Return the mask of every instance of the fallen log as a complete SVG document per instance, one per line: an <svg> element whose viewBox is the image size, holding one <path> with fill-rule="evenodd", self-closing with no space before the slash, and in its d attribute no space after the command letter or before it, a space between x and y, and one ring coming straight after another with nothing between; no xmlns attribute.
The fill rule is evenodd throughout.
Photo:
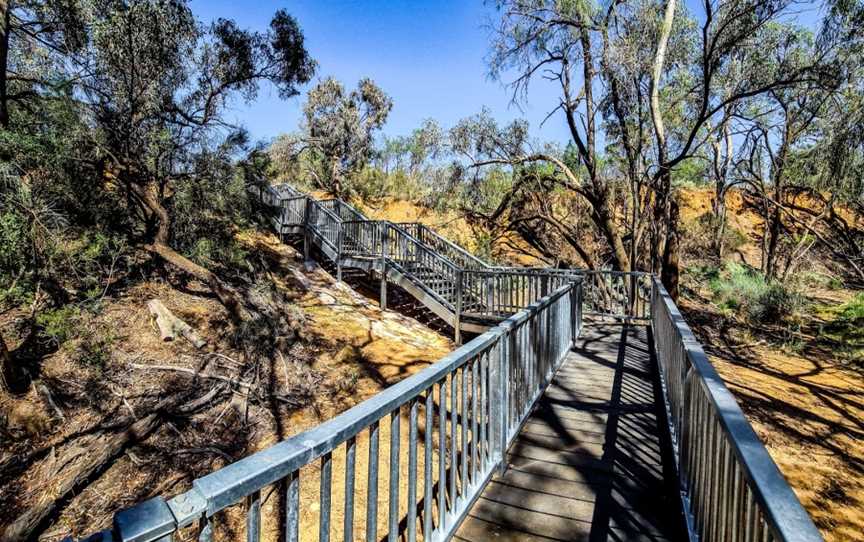
<svg viewBox="0 0 864 542"><path fill-rule="evenodd" d="M125 430L83 437L66 447L49 465L44 462L41 468L45 474L46 483L41 495L29 508L7 527L0 539L9 542L17 542L36 538L40 527L52 515L57 512L64 501L74 492L80 489L101 472L128 447L143 440L156 430L168 414L190 414L211 402L225 387L220 385L199 398L180 404L177 398L169 398L159 402L152 412L128 426Z"/></svg>
<svg viewBox="0 0 864 542"><path fill-rule="evenodd" d="M212 379L216 380L248 389L252 389L251 385L238 379L223 376L204 372L200 372L196 370L184 367L169 366L163 365L150 365L130 363L130 367L141 370L149 370L160 371L177 372L189 375L196 378Z"/></svg>
<svg viewBox="0 0 864 542"><path fill-rule="evenodd" d="M187 323L176 317L159 299L151 299L147 304L150 314L155 317L155 320L160 332L160 336L163 341L173 341L178 333L199 349L206 344Z"/></svg>

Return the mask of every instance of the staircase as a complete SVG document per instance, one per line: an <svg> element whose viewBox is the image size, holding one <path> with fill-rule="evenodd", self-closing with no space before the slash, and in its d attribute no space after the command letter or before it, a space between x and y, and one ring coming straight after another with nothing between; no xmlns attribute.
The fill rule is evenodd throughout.
<svg viewBox="0 0 864 542"><path fill-rule="evenodd" d="M481 333L570 282L584 281L586 313L625 319L647 318L650 285L648 274L585 271L576 269L519 268L493 266L421 223L397 223L371 219L342 199L317 199L287 184L257 189L261 202L279 208L272 224L282 238L302 239L304 256L310 260L313 250L336 265L337 278L341 281L343 268L360 269L378 278L381 285L381 306L387 307L387 284L398 285L454 329L455 339L459 344L463 332Z"/></svg>

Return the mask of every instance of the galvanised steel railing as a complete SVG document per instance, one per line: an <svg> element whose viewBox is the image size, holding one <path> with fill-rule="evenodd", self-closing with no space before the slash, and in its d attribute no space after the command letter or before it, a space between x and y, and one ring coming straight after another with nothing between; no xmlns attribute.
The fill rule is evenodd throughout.
<svg viewBox="0 0 864 542"><path fill-rule="evenodd" d="M503 467L505 452L581 332L580 283L569 283L428 367L324 423L193 481L191 490L173 497L158 496L115 515L113 530L102 534L116 540L141 542L170 540L181 528L195 529L201 542L209 541L220 524L231 523L232 533L245 528L246 540L258 542L265 522L279 523L274 514L262 517L262 502L276 490L284 502L284 537L291 542L301 538L354 540L362 535L368 542L383 540L438 541L449 539L495 471ZM333 471L337 460L345 475L334 480ZM365 474L358 479L357 471L365 467Z"/></svg>
<svg viewBox="0 0 864 542"><path fill-rule="evenodd" d="M422 223L412 222L397 224L423 243L431 247L464 269L489 269L494 267L472 254L468 251L437 233L436 231Z"/></svg>
<svg viewBox="0 0 864 542"><path fill-rule="evenodd" d="M338 250L340 244L340 231L341 221L336 214L322 205L317 201L307 197L306 224L312 235L318 238L326 245L334 251Z"/></svg>
<svg viewBox="0 0 864 542"><path fill-rule="evenodd" d="M354 256L375 257L381 255L383 232L383 223L378 221L362 220L342 221L343 237L343 245L342 254L348 256Z"/></svg>
<svg viewBox="0 0 864 542"><path fill-rule="evenodd" d="M323 200L318 200L322 207L334 213L340 220L349 221L369 220L366 216L354 207L340 199L325 199Z"/></svg>
<svg viewBox="0 0 864 542"><path fill-rule="evenodd" d="M511 314L546 295L567 282L581 279L579 275L547 274L528 269L512 268L505 271L493 268L484 270L464 270L462 274L463 284L463 291L482 301L483 305L477 308L474 315L479 316L499 317Z"/></svg>
<svg viewBox="0 0 864 542"><path fill-rule="evenodd" d="M767 451L685 321L680 311L658 279L651 278L651 323L657 360L660 370L681 491L690 532L701 541L820 541L821 536Z"/></svg>
<svg viewBox="0 0 864 542"><path fill-rule="evenodd" d="M584 277L584 314L626 320L646 320L649 314L650 278L649 273L491 266L423 224L368 220L359 210L339 199L318 200L302 195L281 200L281 204L289 210L282 213L292 226L305 225L310 229L311 239L325 244L337 263L337 273L341 277L341 258L347 257L381 258L385 265L391 265L403 272L434 299L453 313L452 324L461 321L463 311L474 317L496 320L518 311L565 281ZM286 194L301 194L295 190Z"/></svg>
<svg viewBox="0 0 864 542"><path fill-rule="evenodd" d="M283 198L281 201L282 214L281 219L283 226L300 226L304 225L307 196L302 195Z"/></svg>
<svg viewBox="0 0 864 542"><path fill-rule="evenodd" d="M608 317L629 320L647 320L650 316L651 284L652 274L644 272L625 272L606 270L579 270L578 274L584 277L585 289L585 315Z"/></svg>

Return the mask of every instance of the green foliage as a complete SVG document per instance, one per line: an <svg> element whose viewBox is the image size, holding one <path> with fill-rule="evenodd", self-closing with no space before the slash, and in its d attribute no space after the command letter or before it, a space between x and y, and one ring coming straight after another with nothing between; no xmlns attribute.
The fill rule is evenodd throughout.
<svg viewBox="0 0 864 542"><path fill-rule="evenodd" d="M809 270L797 271L793 279L795 282L809 288L822 288L832 290L837 290L843 287L843 282L838 278L827 274Z"/></svg>
<svg viewBox="0 0 864 542"><path fill-rule="evenodd" d="M40 328L40 335L44 338L56 345L60 345L76 336L80 319L81 313L80 309L75 305L70 304L54 309L49 309L37 314L36 319L37 324Z"/></svg>
<svg viewBox="0 0 864 542"><path fill-rule="evenodd" d="M19 211L12 209L8 209L0 213L0 245L3 249L0 253L0 271L4 277L10 276L16 271L26 265L29 250L28 229L26 218Z"/></svg>
<svg viewBox="0 0 864 542"><path fill-rule="evenodd" d="M858 293L853 299L843 305L836 321L845 323L851 326L855 326L864 334L864 293Z"/></svg>
<svg viewBox="0 0 864 542"><path fill-rule="evenodd" d="M672 170L671 176L673 185L680 188L697 188L704 187L710 178L706 173L704 161L698 157L692 157L682 161L677 167Z"/></svg>
<svg viewBox="0 0 864 542"><path fill-rule="evenodd" d="M855 362L859 369L864 368L864 328L864 293L858 293L855 297L838 307L828 307L826 311L829 322L822 330L823 335L835 344L831 347L840 355L849 358Z"/></svg>
<svg viewBox="0 0 864 542"><path fill-rule="evenodd" d="M717 280L720 276L720 268L715 265L689 265L683 270L686 275L699 283L705 283Z"/></svg>
<svg viewBox="0 0 864 542"><path fill-rule="evenodd" d="M80 364L101 369L107 365L111 358L112 347L118 338L111 330L107 329L99 329L92 333L87 334L78 345L75 354Z"/></svg>
<svg viewBox="0 0 864 542"><path fill-rule="evenodd" d="M792 317L803 305L803 297L789 286L776 281L767 281L762 274L752 269L736 263L727 263L724 269L710 284L715 303L724 310L739 314L754 323L777 323Z"/></svg>
<svg viewBox="0 0 864 542"><path fill-rule="evenodd" d="M245 269L247 254L236 241L235 235L238 230L250 226L254 210L246 193L244 180L230 169L213 168L211 175L205 176L183 184L172 199L172 210L175 216L173 243L180 251L203 266L219 265L229 269Z"/></svg>

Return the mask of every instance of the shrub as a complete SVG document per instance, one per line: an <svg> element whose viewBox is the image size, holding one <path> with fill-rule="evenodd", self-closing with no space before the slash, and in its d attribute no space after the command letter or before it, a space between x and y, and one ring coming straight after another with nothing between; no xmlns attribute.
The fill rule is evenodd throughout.
<svg viewBox="0 0 864 542"><path fill-rule="evenodd" d="M750 321L757 322L782 321L793 315L803 304L803 297L790 286L776 281L767 281L763 275L755 270L736 263L728 263L721 274L711 281L710 285L715 303L724 309L741 314Z"/></svg>
<svg viewBox="0 0 864 542"><path fill-rule="evenodd" d="M104 368L110 360L112 348L117 338L115 334L109 330L100 330L95 333L89 335L78 345L77 352L78 359L82 364L98 368Z"/></svg>
<svg viewBox="0 0 864 542"><path fill-rule="evenodd" d="M712 213L708 212L692 220L687 221L682 224L682 250L686 253L698 257L715 257L715 251L713 246L715 234L718 228ZM747 236L727 222L723 236L724 254L738 250L748 241Z"/></svg>
<svg viewBox="0 0 864 542"><path fill-rule="evenodd" d="M76 305L66 305L59 308L46 310L36 316L36 322L41 327L40 335L56 345L59 345L74 337L76 333L77 324L80 311Z"/></svg>
<svg viewBox="0 0 864 542"><path fill-rule="evenodd" d="M844 304L842 309L837 319L848 323L857 325L864 326L864 293L858 293L853 299Z"/></svg>

